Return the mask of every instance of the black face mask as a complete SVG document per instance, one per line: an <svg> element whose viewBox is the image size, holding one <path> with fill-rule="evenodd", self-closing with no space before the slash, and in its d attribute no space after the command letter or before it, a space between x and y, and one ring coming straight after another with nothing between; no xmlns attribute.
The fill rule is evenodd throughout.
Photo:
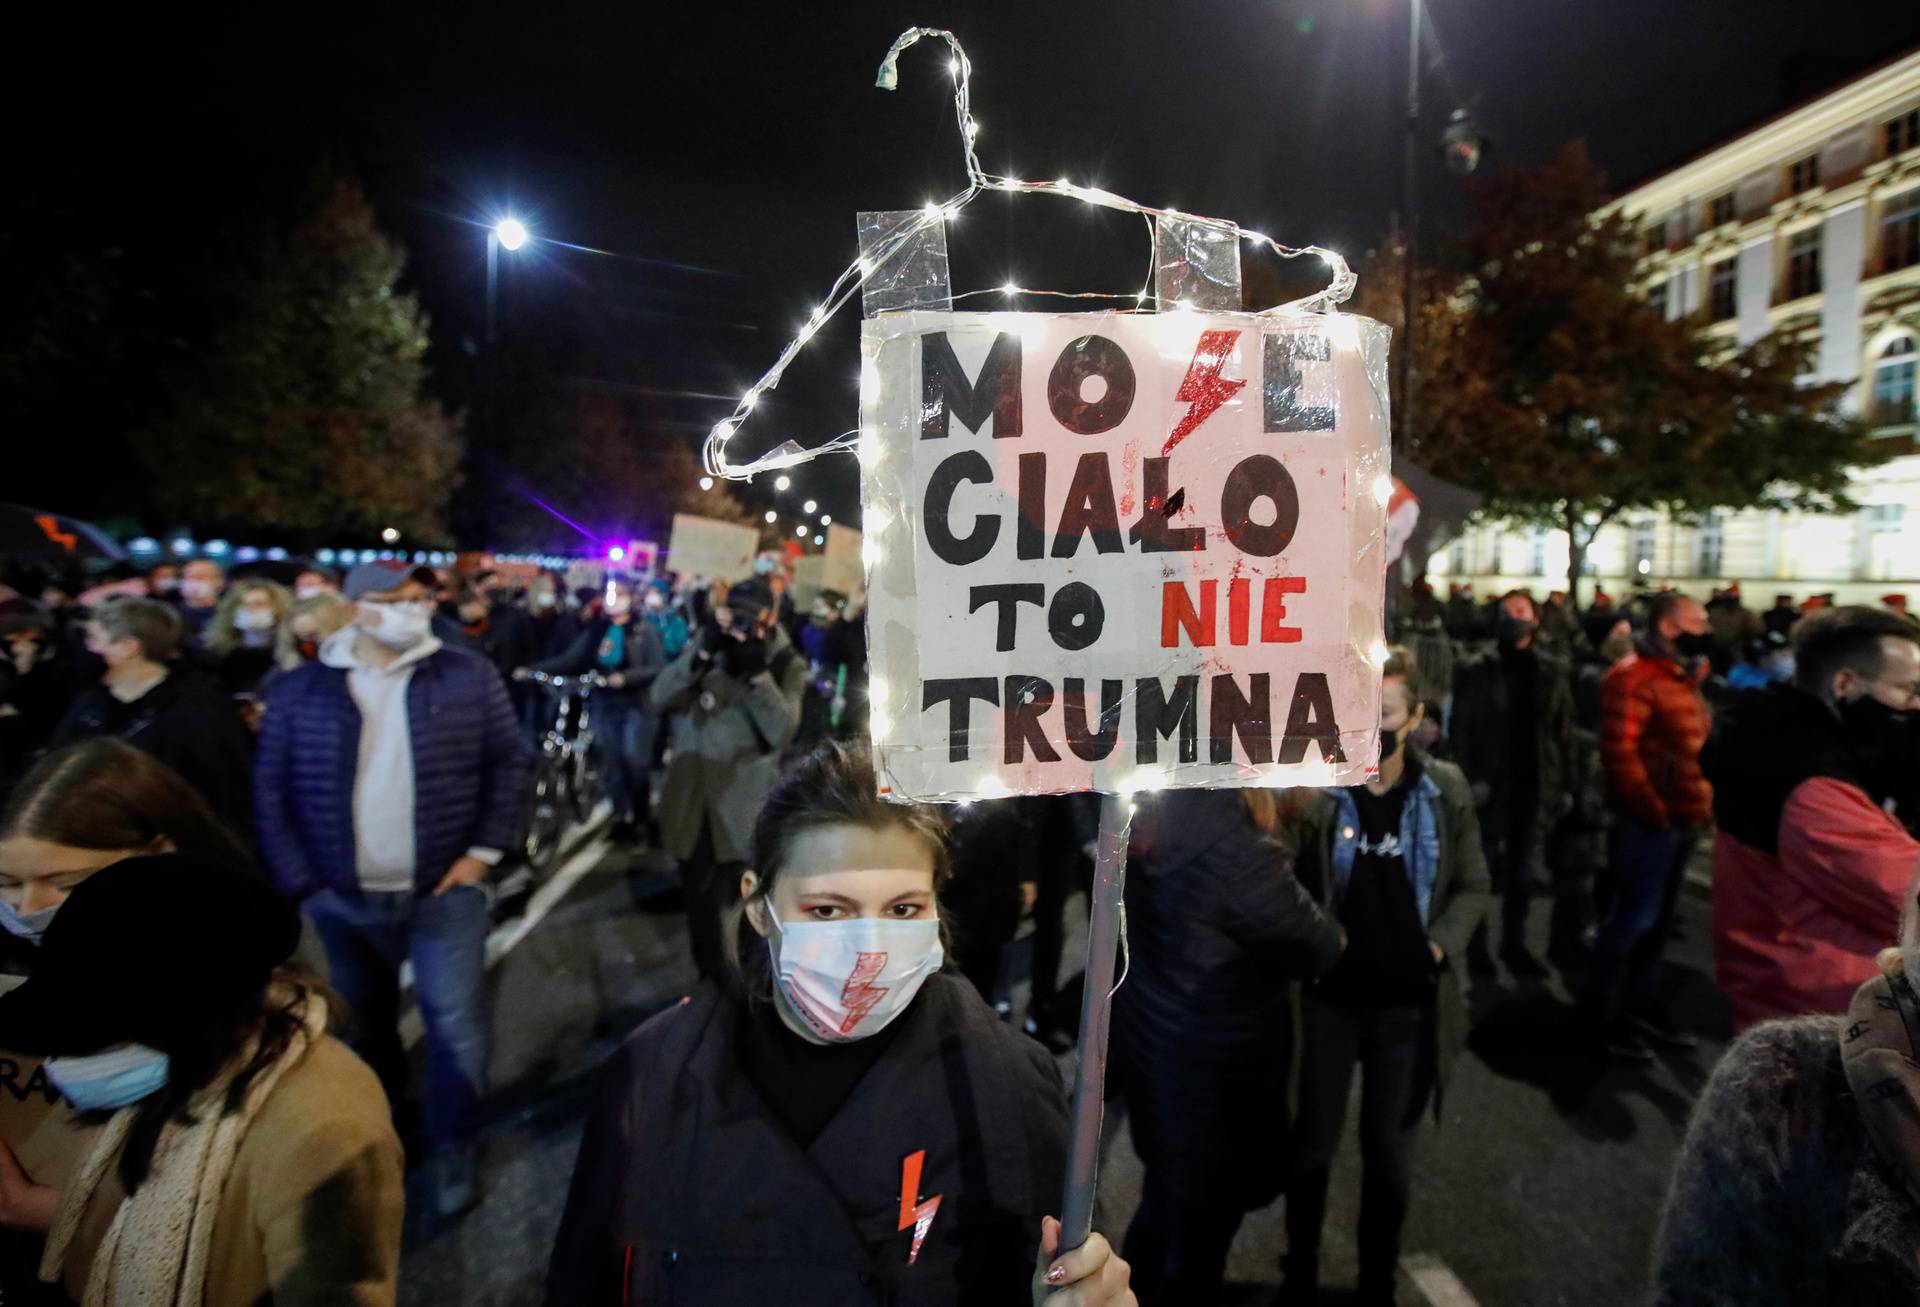
<svg viewBox="0 0 1920 1307"><path fill-rule="evenodd" d="M1709 633L1682 633L1675 636L1672 643L1676 651L1686 657L1705 657L1713 652L1713 636Z"/></svg>
<svg viewBox="0 0 1920 1307"><path fill-rule="evenodd" d="M1379 735L1380 745L1380 760L1383 764L1396 753L1401 743L1399 731L1382 728Z"/></svg>
<svg viewBox="0 0 1920 1307"><path fill-rule="evenodd" d="M1891 760L1914 746L1913 715L1893 708L1868 693L1855 699L1840 702L1837 707L1848 740L1864 761L1876 764Z"/></svg>
<svg viewBox="0 0 1920 1307"><path fill-rule="evenodd" d="M1532 621L1503 614L1498 618L1497 629L1499 643L1507 647L1516 647L1535 632L1536 626Z"/></svg>

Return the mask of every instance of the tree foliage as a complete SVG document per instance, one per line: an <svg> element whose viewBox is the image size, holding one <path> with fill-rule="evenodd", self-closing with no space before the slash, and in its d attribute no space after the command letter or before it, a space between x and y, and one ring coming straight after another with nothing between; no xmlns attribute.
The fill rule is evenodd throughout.
<svg viewBox="0 0 1920 1307"><path fill-rule="evenodd" d="M461 447L457 422L425 393L428 322L413 296L397 290L405 254L376 228L370 207L358 185L343 181L288 235L268 238L217 287L217 322L205 347L173 372L160 416L136 443L150 480L149 499L171 516L211 528L268 530L292 536L368 532L392 526L423 542L444 539L443 511L457 484Z"/></svg>
<svg viewBox="0 0 1920 1307"><path fill-rule="evenodd" d="M1498 171L1468 186L1471 221L1460 243L1464 266L1458 276L1430 279L1420 310L1412 455L1434 472L1482 493L1489 514L1569 531L1572 586L1598 529L1624 512L1663 509L1685 518L1716 508L1778 507L1817 511L1849 510L1848 470L1875 461L1864 425L1838 412L1845 384L1801 384L1812 354L1809 342L1769 336L1742 347L1697 319L1669 320L1646 304L1636 287L1638 229L1633 215L1593 216L1609 199L1604 180L1577 142L1544 167Z"/></svg>

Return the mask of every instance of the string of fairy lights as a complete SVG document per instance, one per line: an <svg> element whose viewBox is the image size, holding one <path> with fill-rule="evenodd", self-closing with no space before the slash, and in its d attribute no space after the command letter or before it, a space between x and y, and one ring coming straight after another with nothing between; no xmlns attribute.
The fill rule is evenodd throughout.
<svg viewBox="0 0 1920 1307"><path fill-rule="evenodd" d="M981 128L970 107L971 64L957 36L944 29L916 27L903 32L884 57L875 83L883 90L897 89L899 55L923 39L942 39L950 49L949 67L968 180L966 188L944 203L929 202L920 214L887 234L839 275L826 298L818 305L768 369L742 397L731 414L711 427L702 452L710 476L743 481L763 472L791 467L830 453L856 451L867 457L868 445L857 428L807 449L790 440L748 464L733 462L727 446L767 392L775 389L799 353L878 271L935 225L952 221L965 206L986 192L1051 195L1140 216L1147 225L1150 247L1156 218L1174 219L1270 249L1281 258L1319 257L1330 272L1329 284L1316 293L1261 312L1262 316L1333 310L1351 296L1357 278L1339 254L1319 246L1292 247L1231 222L1142 204L1099 187L1077 185L1068 179L1033 181L989 174L982 168L974 147ZM1122 302L1127 311L1158 311L1162 308L1153 289L1153 262L1150 256L1145 281L1136 293L1054 292L1011 284L953 295L956 301L983 295L1029 295Z"/></svg>

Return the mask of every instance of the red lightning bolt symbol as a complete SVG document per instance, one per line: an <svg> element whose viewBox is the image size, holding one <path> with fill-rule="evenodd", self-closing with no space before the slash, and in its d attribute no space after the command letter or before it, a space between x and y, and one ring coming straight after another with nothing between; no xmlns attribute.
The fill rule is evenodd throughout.
<svg viewBox="0 0 1920 1307"><path fill-rule="evenodd" d="M886 951L860 953L856 957L856 964L843 987L842 1000L846 1006L847 1014L840 1028L840 1034L850 1034L860 1021L865 1018L889 991L889 987L876 986L872 983L884 971L889 955Z"/></svg>
<svg viewBox="0 0 1920 1307"><path fill-rule="evenodd" d="M923 1202L918 1200L918 1195L926 1151L920 1149L903 1159L903 1168L899 1230L913 1229L914 1233L910 1249L909 1264L914 1264L941 1202L941 1196L937 1195Z"/></svg>
<svg viewBox="0 0 1920 1307"><path fill-rule="evenodd" d="M1247 383L1245 379L1226 379L1220 375L1237 342L1239 330L1213 330L1202 332L1193 360L1174 398L1191 406L1173 429L1162 450L1163 458Z"/></svg>

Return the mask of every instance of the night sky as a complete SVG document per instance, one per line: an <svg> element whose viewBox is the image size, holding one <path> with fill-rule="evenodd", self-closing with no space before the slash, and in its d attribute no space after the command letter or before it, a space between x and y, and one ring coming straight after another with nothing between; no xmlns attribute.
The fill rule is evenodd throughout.
<svg viewBox="0 0 1920 1307"><path fill-rule="evenodd" d="M103 245L215 258L241 216L317 160L365 179L384 227L407 244L413 284L435 319L436 374L452 402L463 401L480 313L485 221L510 209L539 235L611 252L601 255L545 244L512 260L503 294L503 336L543 379L619 394L654 432L694 441L767 364L853 254L855 210L913 207L964 185L943 51L924 44L904 58L897 93L874 89L874 70L895 34L913 23L954 28L972 56L981 159L990 171L1081 181L1358 255L1383 236L1398 197L1406 0L1158 0L872 3L814 1L778 5L528 4L445 7L261 6L276 11L216 27L175 7L131 22L97 9L15 31L16 67L37 62L49 78L15 81L6 93L20 208L0 222L32 257ZM1839 73L1920 43L1920 5L1712 0L1432 0L1426 118L1435 135L1454 107L1470 107L1493 142L1489 163L1541 161L1566 139L1584 136L1611 177L1625 183L1685 157ZM956 289L1019 281L1069 290L1131 290L1146 256L1139 220L1050 199L993 197L973 204L951 231ZM792 436L809 443L854 425L857 327L844 314L740 437L745 450ZM800 470L802 489L840 515L856 504L855 464L843 457ZM1436 227L1458 209L1437 159L1424 175Z"/></svg>

